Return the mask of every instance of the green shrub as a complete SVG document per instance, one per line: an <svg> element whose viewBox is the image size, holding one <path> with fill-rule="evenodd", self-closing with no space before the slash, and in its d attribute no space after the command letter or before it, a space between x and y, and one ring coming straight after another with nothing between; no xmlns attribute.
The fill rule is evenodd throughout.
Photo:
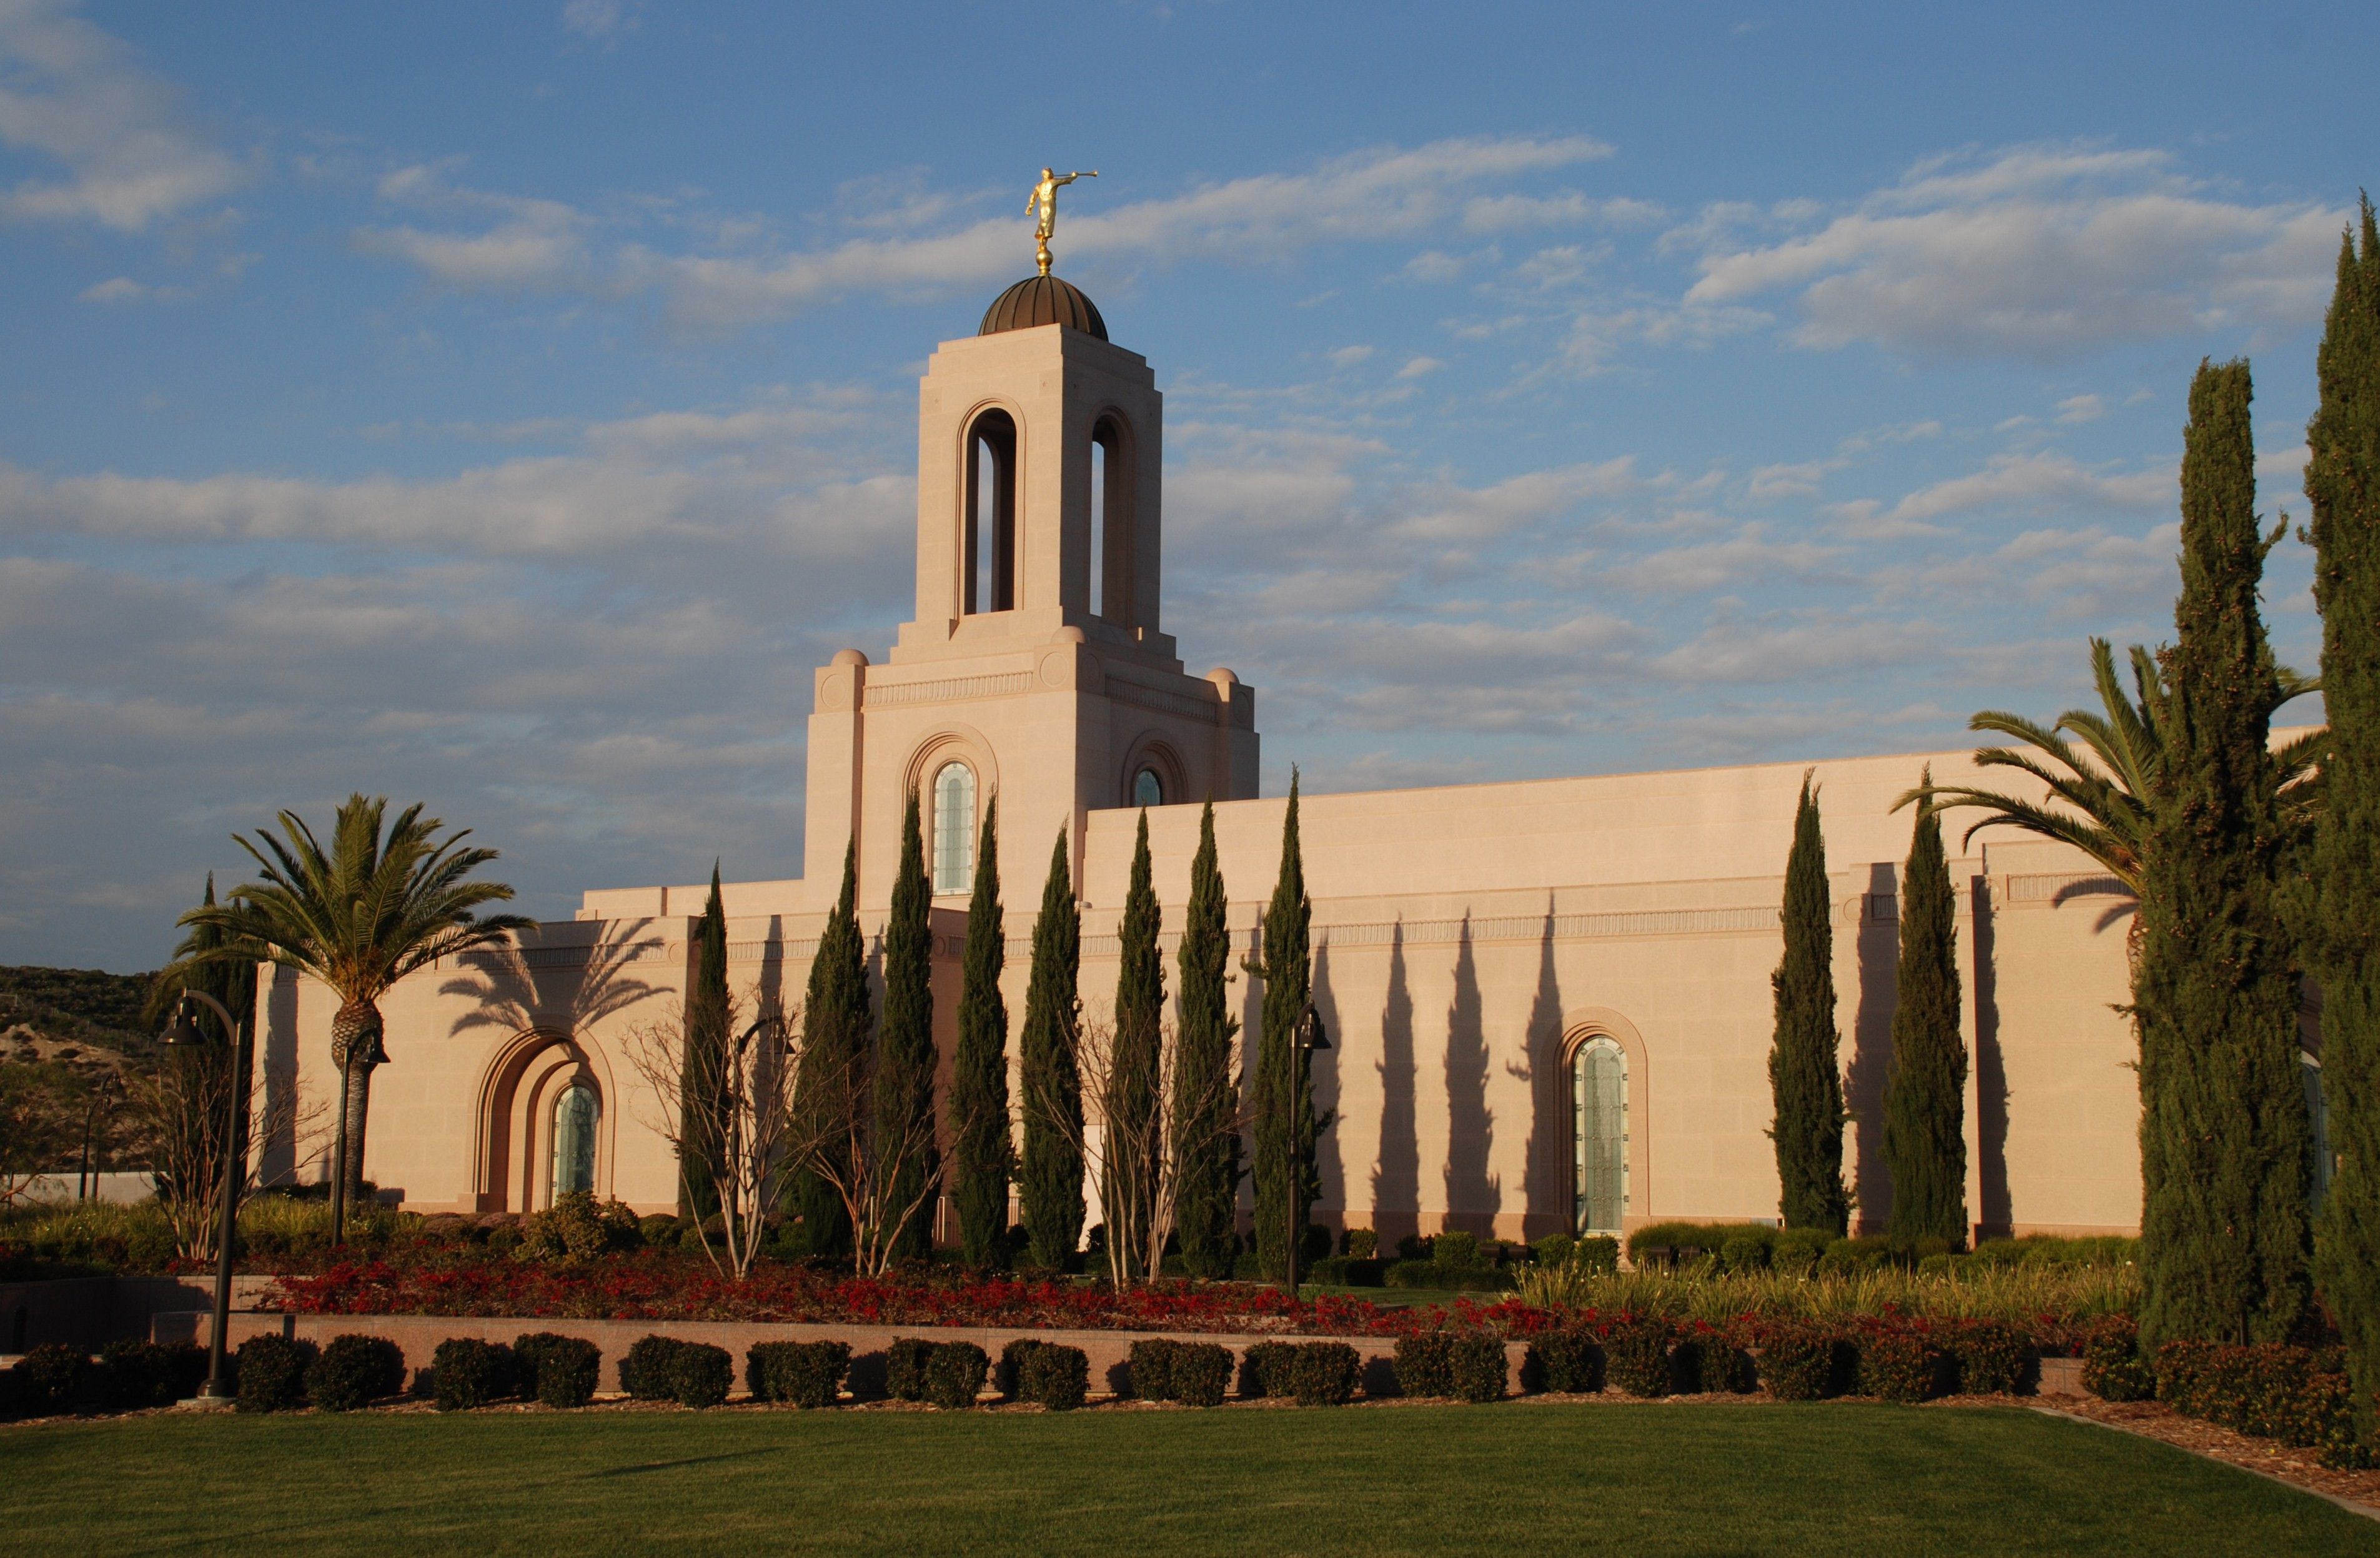
<svg viewBox="0 0 2380 1558"><path fill-rule="evenodd" d="M747 1352L747 1383L756 1400L783 1403L808 1409L833 1406L839 1399L839 1389L850 1361L849 1345L836 1341L788 1342L759 1343Z"/></svg>
<svg viewBox="0 0 2380 1558"><path fill-rule="evenodd" d="M649 1401L670 1400L675 1396L674 1368L676 1354L686 1344L673 1337L651 1333L632 1345L620 1364L619 1374L622 1389L634 1399Z"/></svg>
<svg viewBox="0 0 2380 1558"><path fill-rule="evenodd" d="M349 1333L334 1338L310 1364L305 1374L305 1389L318 1411L343 1412L361 1408L379 1399L398 1394L404 1386L405 1362L401 1349L392 1340Z"/></svg>
<svg viewBox="0 0 2380 1558"><path fill-rule="evenodd" d="M735 1371L732 1355L724 1348L703 1343L685 1342L680 1345L669 1367L673 1395L681 1405L697 1410L723 1405L732 1388Z"/></svg>
<svg viewBox="0 0 2380 1558"><path fill-rule="evenodd" d="M1617 1272L1619 1263L1620 1241L1610 1235L1591 1235L1578 1239L1572 1257L1572 1263L1585 1272L1609 1274Z"/></svg>
<svg viewBox="0 0 2380 1558"><path fill-rule="evenodd" d="M1354 1347L1343 1343L1317 1341L1296 1344L1288 1363L1288 1393L1303 1406L1343 1405L1353 1398L1360 1375L1360 1358Z"/></svg>
<svg viewBox="0 0 2380 1558"><path fill-rule="evenodd" d="M1947 1252L1934 1252L1923 1255L1918 1260L1916 1268L1920 1275L1934 1277L1946 1277L1952 1274L1960 1258Z"/></svg>
<svg viewBox="0 0 2380 1558"><path fill-rule="evenodd" d="M101 1397L111 1407L123 1411L168 1406L193 1395L206 1377L207 1351L188 1342L162 1345L124 1338L108 1344L100 1356L98 1369Z"/></svg>
<svg viewBox="0 0 2380 1558"><path fill-rule="evenodd" d="M1768 1265L1772 1248L1770 1241L1741 1233L1730 1235L1720 1248L1718 1253L1722 1269L1731 1272L1750 1272L1766 1269Z"/></svg>
<svg viewBox="0 0 2380 1558"><path fill-rule="evenodd" d="M1575 1236L1568 1234L1557 1233L1541 1237L1532 1244L1531 1248L1536 1260L1542 1265L1563 1265L1571 1260L1578 1242Z"/></svg>
<svg viewBox="0 0 2380 1558"><path fill-rule="evenodd" d="M1832 1394L1836 1384L1838 1340L1829 1329L1810 1324L1779 1323L1764 1328L1758 1367L1760 1383L1773 1398L1783 1401L1819 1400Z"/></svg>
<svg viewBox="0 0 2380 1558"><path fill-rule="evenodd" d="M1671 1390L1670 1328L1668 1322L1657 1317L1646 1316L1616 1323L1606 1332L1604 1339L1607 1375L1610 1382L1628 1394L1645 1400L1667 1396Z"/></svg>
<svg viewBox="0 0 2380 1558"><path fill-rule="evenodd" d="M1925 1336L1904 1331L1870 1332L1858 1339L1857 1382L1859 1393L1884 1400L1910 1404L1925 1401L1940 1391L1946 1359L1942 1351Z"/></svg>
<svg viewBox="0 0 2380 1558"><path fill-rule="evenodd" d="M509 1346L475 1338L451 1338L438 1345L432 1361L433 1398L440 1411L470 1410L517 1395L515 1358Z"/></svg>
<svg viewBox="0 0 2380 1558"><path fill-rule="evenodd" d="M1748 1238L1758 1242L1766 1248L1773 1245L1778 1231L1767 1223L1670 1222L1643 1225L1628 1234L1626 1244L1632 1264L1642 1265L1656 1258L1650 1253L1658 1248L1670 1251L1682 1262L1692 1258L1688 1253L1718 1255L1731 1238Z"/></svg>
<svg viewBox="0 0 2380 1558"><path fill-rule="evenodd" d="M92 1370L89 1356L79 1347L55 1342L33 1348L18 1360L13 1369L18 1410L28 1416L46 1416L70 1411Z"/></svg>
<svg viewBox="0 0 2380 1558"><path fill-rule="evenodd" d="M1378 1235L1374 1230L1366 1228L1348 1228L1342 1237L1342 1253L1349 1258L1358 1260L1369 1260L1377 1257L1378 1250Z"/></svg>
<svg viewBox="0 0 2380 1558"><path fill-rule="evenodd" d="M1508 1384L1508 1362L1504 1345L1500 1336L1480 1333L1456 1333L1449 1349L1448 1366L1451 1387L1449 1393L1469 1403L1484 1403L1503 1399Z"/></svg>
<svg viewBox="0 0 2380 1558"><path fill-rule="evenodd" d="M1525 1388L1560 1394L1593 1394L1604 1388L1604 1352L1593 1335L1585 1331L1567 1330L1540 1333L1530 1341L1522 1376Z"/></svg>
<svg viewBox="0 0 2380 1558"><path fill-rule="evenodd" d="M1449 1230L1437 1235L1431 1242L1430 1260L1451 1267L1469 1267L1482 1264L1476 1235L1458 1230Z"/></svg>
<svg viewBox="0 0 2380 1558"><path fill-rule="evenodd" d="M1259 1397L1277 1397L1293 1394L1289 1369L1296 1350L1295 1344L1277 1341L1266 1341L1250 1345L1245 1351L1245 1384L1243 1394Z"/></svg>
<svg viewBox="0 0 2380 1558"><path fill-rule="evenodd" d="M985 1382L990 1359L982 1348L968 1342L952 1342L935 1345L924 1369L924 1397L934 1406L947 1409L961 1409L973 1406Z"/></svg>
<svg viewBox="0 0 2380 1558"><path fill-rule="evenodd" d="M1438 1260L1402 1260L1388 1266L1383 1273L1383 1285L1393 1288L1462 1291L1494 1291L1511 1287L1514 1282L1511 1272L1496 1267L1477 1264L1451 1265Z"/></svg>
<svg viewBox="0 0 2380 1558"><path fill-rule="evenodd" d="M1027 1351L1018 1362L1020 1395L1051 1411L1067 1411L1082 1406L1087 1393L1088 1372L1087 1356L1081 1348L1042 1342Z"/></svg>
<svg viewBox="0 0 2380 1558"><path fill-rule="evenodd" d="M583 1407L590 1403L601 1377L601 1349L591 1341L548 1333L523 1335L513 1344L520 1394L551 1407L565 1409Z"/></svg>
<svg viewBox="0 0 2380 1558"><path fill-rule="evenodd" d="M1398 1338L1395 1347L1393 1367L1401 1394L1410 1397L1444 1397L1455 1394L1451 1358L1455 1333L1443 1331L1415 1332Z"/></svg>
<svg viewBox="0 0 2380 1558"><path fill-rule="evenodd" d="M1755 1389L1756 1382L1751 1358L1724 1329L1698 1322L1678 1337L1671 1352L1671 1378L1677 1388L1691 1394L1745 1394Z"/></svg>
<svg viewBox="0 0 2380 1558"><path fill-rule="evenodd" d="M653 1248L669 1248L676 1246L681 1230L678 1219L669 1213L657 1213L644 1216L637 1221L641 1244Z"/></svg>
<svg viewBox="0 0 2380 1558"><path fill-rule="evenodd" d="M1816 1266L1820 1274L1833 1275L1876 1269L1888 1264L1905 1264L1906 1248L1897 1251L1888 1240L1876 1235L1856 1238L1836 1238L1828 1243Z"/></svg>
<svg viewBox="0 0 2380 1558"><path fill-rule="evenodd" d="M2027 1340L2012 1326L2002 1321L1980 1320L1959 1322L1944 1331L1943 1341L1956 1366L1956 1390L1968 1394L2015 1394L2021 1390L2033 1354Z"/></svg>
<svg viewBox="0 0 2380 1558"><path fill-rule="evenodd" d="M550 1210L530 1214L522 1223L520 1243L512 1253L516 1259L563 1263L584 1261L612 1251L635 1249L646 1242L638 1215L620 1201L598 1202L589 1191L571 1191L557 1197Z"/></svg>
<svg viewBox="0 0 2380 1558"><path fill-rule="evenodd" d="M1174 1373L1176 1361L1183 1345L1168 1339L1153 1338L1133 1342L1129 1352L1128 1382L1132 1394L1136 1398L1155 1402L1175 1399Z"/></svg>
<svg viewBox="0 0 2380 1558"><path fill-rule="evenodd" d="M2113 1316L2101 1321L2086 1336L2082 1351L2082 1382L2086 1392L2110 1402L2133 1402L2150 1399L2156 1394L2155 1374L2139 1355L2136 1325L2129 1316Z"/></svg>
<svg viewBox="0 0 2380 1558"><path fill-rule="evenodd" d="M926 1398L926 1374L937 1344L922 1338L896 1338L887 1349L886 1391L893 1399L922 1403Z"/></svg>
<svg viewBox="0 0 2380 1558"><path fill-rule="evenodd" d="M2252 1436L2274 1438L2293 1445L2318 1447L2324 1465L2349 1470L2372 1465L2371 1447L2359 1442L2354 1419L2352 1389L2346 1378L2343 1354L2337 1348L2318 1350L2281 1344L2239 1345L2185 1340L2160 1346L2154 1361L2157 1396L2180 1411Z"/></svg>
<svg viewBox="0 0 2380 1558"><path fill-rule="evenodd" d="M1317 1261L1306 1274L1307 1279L1318 1284L1350 1286L1378 1287L1384 1285L1385 1266L1378 1260L1367 1257L1330 1256Z"/></svg>
<svg viewBox="0 0 2380 1558"><path fill-rule="evenodd" d="M1230 1349L1213 1343L1181 1343L1172 1360L1171 1398L1186 1406L1205 1407L1220 1406L1227 1394L1234 1366Z"/></svg>
<svg viewBox="0 0 2380 1558"><path fill-rule="evenodd" d="M283 1336L268 1334L250 1338L239 1346L236 1353L237 1409L243 1412L271 1412L295 1409L303 1399L306 1370L315 1353L310 1344Z"/></svg>

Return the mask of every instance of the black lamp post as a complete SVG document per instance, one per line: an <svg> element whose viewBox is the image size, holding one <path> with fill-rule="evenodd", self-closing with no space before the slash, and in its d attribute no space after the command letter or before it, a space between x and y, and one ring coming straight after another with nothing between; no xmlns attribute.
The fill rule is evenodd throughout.
<svg viewBox="0 0 2380 1558"><path fill-rule="evenodd" d="M230 1012L211 995L185 988L173 1022L161 1041L173 1050L204 1048L208 1043L195 1018L195 1003L202 1003L221 1019L234 1053L233 1075L227 1086L223 1154L225 1162L221 1186L217 1268L210 1340L208 1374L197 1399L203 1406L227 1405L232 1399L225 1369L232 1278L238 1184L246 1175L237 1148L241 1087L237 1066L237 1026Z"/></svg>
<svg viewBox="0 0 2380 1558"><path fill-rule="evenodd" d="M1293 1300L1297 1296L1299 1256L1305 1226L1305 1209L1302 1198L1303 1147L1301 1123L1305 1072L1310 1054L1331 1048L1311 1003L1307 1004L1290 1037L1290 1085L1287 1102L1287 1141L1288 1176L1284 1190L1288 1224L1284 1265L1284 1292Z"/></svg>

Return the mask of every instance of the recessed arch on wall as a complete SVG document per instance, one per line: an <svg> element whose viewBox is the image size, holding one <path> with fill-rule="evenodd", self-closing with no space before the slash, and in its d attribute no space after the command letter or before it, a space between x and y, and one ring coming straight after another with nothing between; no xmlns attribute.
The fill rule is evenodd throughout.
<svg viewBox="0 0 2380 1558"><path fill-rule="evenodd" d="M937 894L945 895L970 891L975 837L988 799L998 791L999 779L990 743L971 726L952 725L925 737L914 749L904 774L904 794L914 792L919 797L924 849ZM967 777L965 826L959 838L946 837L951 819L944 814L946 771L955 764L965 769ZM949 856L966 859L965 884L945 888L940 867Z"/></svg>
<svg viewBox="0 0 2380 1558"><path fill-rule="evenodd" d="M612 1086L608 1065L601 1052L560 1029L532 1027L501 1044L484 1069L480 1089L474 1194L480 1211L522 1212L549 1208L556 1192L556 1170L565 1171L564 1189L578 1187L576 1166L583 1153L583 1187L603 1199L612 1195L617 1093ZM570 1163L560 1161L556 1145L569 1149Z"/></svg>
<svg viewBox="0 0 2380 1558"><path fill-rule="evenodd" d="M1127 749L1128 755L1120 772L1117 804L1128 807L1172 804L1196 799L1188 782L1188 768L1172 744L1151 732L1138 736ZM1153 803L1143 798L1143 773L1153 774L1160 794Z"/></svg>
<svg viewBox="0 0 2380 1558"><path fill-rule="evenodd" d="M962 615L1011 610L1019 605L1023 537L1019 519L1023 476L1024 437L1021 411L1005 402L986 400L960 420L958 537L959 603Z"/></svg>
<svg viewBox="0 0 2380 1558"><path fill-rule="evenodd" d="M1650 1220L1652 1197L1649 1114L1652 1090L1649 1059L1641 1035L1624 1016L1609 1009L1590 1008L1565 1015L1561 1053L1567 1098L1572 1195L1570 1226L1572 1232L1619 1234Z"/></svg>

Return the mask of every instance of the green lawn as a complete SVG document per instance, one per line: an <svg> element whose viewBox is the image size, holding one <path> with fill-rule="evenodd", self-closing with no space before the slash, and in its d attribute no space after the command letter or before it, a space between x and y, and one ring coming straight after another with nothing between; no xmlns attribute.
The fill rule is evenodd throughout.
<svg viewBox="0 0 2380 1558"><path fill-rule="evenodd" d="M1509 1404L1492 1406L1108 1412L1074 1415L829 1412L372 1414L350 1418L162 1417L0 1430L0 1546L14 1554L187 1551L640 1552L1028 1552L1037 1554L1482 1552L1913 1554L1941 1553L2339 1554L2380 1552L2380 1526L2263 1479L2124 1435L2020 1409L1915 1409L1841 1404L1809 1406Z"/></svg>

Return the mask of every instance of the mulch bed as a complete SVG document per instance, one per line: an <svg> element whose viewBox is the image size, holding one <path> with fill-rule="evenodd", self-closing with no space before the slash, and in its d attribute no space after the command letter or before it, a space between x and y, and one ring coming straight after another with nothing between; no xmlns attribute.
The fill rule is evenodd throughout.
<svg viewBox="0 0 2380 1558"><path fill-rule="evenodd" d="M2361 1505L2363 1511L2380 1516L2380 1470L2349 1471L2323 1467L2313 1448L2289 1446L2274 1440L2251 1437L2180 1413L2160 1402L2116 1403L2082 1396L2058 1398L2051 1410L2139 1434L2226 1464L2265 1474L2302 1489Z"/></svg>

